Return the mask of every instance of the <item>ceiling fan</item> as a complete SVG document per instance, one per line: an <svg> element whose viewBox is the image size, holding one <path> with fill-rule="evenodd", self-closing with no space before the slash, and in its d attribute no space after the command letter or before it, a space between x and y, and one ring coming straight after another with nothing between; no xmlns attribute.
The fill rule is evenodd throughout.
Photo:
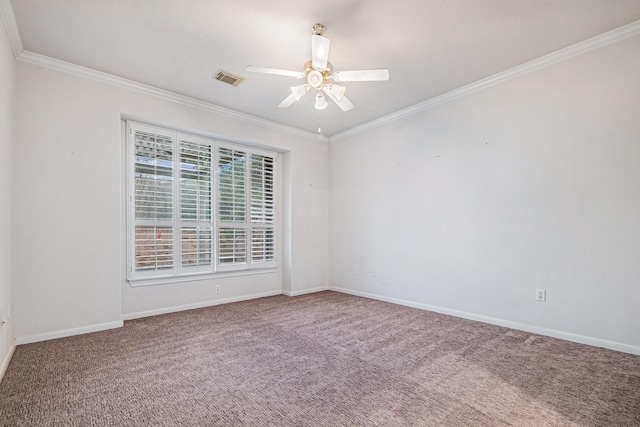
<svg viewBox="0 0 640 427"><path fill-rule="evenodd" d="M305 84L291 87L291 94L279 104L279 108L287 108L300 99L312 89L316 90L315 108L324 110L328 105L325 95L335 102L343 111L350 111L354 106L345 95L345 87L335 84L339 82L368 81L385 81L389 79L389 69L380 69L345 71L334 71L333 66L328 60L330 43L329 39L322 36L327 28L321 24L315 24L312 28L311 45L312 59L304 64L303 71L293 71L278 69L253 66L248 66L246 71L287 76L306 80Z"/></svg>

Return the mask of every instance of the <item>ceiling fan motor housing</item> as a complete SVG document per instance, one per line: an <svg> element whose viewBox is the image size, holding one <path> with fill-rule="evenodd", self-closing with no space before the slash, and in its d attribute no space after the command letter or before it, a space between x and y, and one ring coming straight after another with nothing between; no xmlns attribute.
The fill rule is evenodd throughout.
<svg viewBox="0 0 640 427"><path fill-rule="evenodd" d="M317 89L321 87L324 81L324 77L322 73L319 71L314 69L310 71L307 75L307 81L310 86Z"/></svg>
<svg viewBox="0 0 640 427"><path fill-rule="evenodd" d="M312 67L312 61L307 61L304 66L304 72L306 76L307 82L310 86L316 89L320 90L325 83L326 85L326 80L331 79L333 72L333 67L331 63L327 61L327 68L322 70Z"/></svg>

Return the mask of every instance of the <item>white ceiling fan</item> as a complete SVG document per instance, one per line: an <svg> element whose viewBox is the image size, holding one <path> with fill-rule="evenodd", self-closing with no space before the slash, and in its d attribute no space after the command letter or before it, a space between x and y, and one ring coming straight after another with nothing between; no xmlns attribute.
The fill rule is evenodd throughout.
<svg viewBox="0 0 640 427"><path fill-rule="evenodd" d="M333 65L328 61L330 40L322 36L327 28L321 24L315 24L312 29L311 43L312 59L304 64L303 71L293 71L278 69L253 66L248 66L246 71L287 76L301 79L305 78L307 83L290 88L292 93L279 104L279 108L287 108L300 99L312 89L316 90L315 108L320 109L326 108L328 104L326 100L325 95L331 99L344 111L350 111L354 106L345 95L345 87L337 85L336 82L370 81L385 81L389 79L389 69L380 69L345 71L333 71Z"/></svg>

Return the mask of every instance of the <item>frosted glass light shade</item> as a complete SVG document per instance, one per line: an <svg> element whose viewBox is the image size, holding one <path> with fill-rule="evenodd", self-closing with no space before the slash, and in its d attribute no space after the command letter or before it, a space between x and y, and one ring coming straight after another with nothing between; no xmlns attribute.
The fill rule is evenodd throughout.
<svg viewBox="0 0 640 427"><path fill-rule="evenodd" d="M325 109L328 105L328 104L323 94L322 93L318 93L316 97L315 108L320 110Z"/></svg>

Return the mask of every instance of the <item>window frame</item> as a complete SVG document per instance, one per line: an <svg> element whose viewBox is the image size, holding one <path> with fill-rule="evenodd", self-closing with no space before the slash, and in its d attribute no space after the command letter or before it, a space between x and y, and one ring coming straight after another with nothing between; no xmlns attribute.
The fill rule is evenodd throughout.
<svg viewBox="0 0 640 427"><path fill-rule="evenodd" d="M126 267L127 279L132 286L141 286L240 275L259 274L272 271L279 267L278 255L279 251L280 235L279 225L281 213L278 204L281 200L278 193L279 186L278 153L276 152L159 126L125 120L126 174ZM172 189L173 215L171 220L144 220L136 217L136 188L136 163L136 137L138 131L171 139L172 153ZM219 198L220 191L219 154L221 149L229 149L244 152L244 223L232 224L245 230L246 242L244 250L245 263L225 264L221 263L219 230L227 224L220 221ZM203 221L182 218L183 168L181 155L183 142L211 147L210 170L210 219ZM173 265L169 268L160 269L156 266L148 269L136 269L136 227L155 226L169 227L173 229L172 244ZM251 211L252 179L251 161L252 156L262 156L272 159L271 196L273 204L272 221L261 224L253 224ZM210 265L184 265L182 241L183 228L210 227L211 231ZM254 244L252 234L253 228L272 229L271 251L273 258L266 261L253 261ZM201 206L196 203L196 209Z"/></svg>

